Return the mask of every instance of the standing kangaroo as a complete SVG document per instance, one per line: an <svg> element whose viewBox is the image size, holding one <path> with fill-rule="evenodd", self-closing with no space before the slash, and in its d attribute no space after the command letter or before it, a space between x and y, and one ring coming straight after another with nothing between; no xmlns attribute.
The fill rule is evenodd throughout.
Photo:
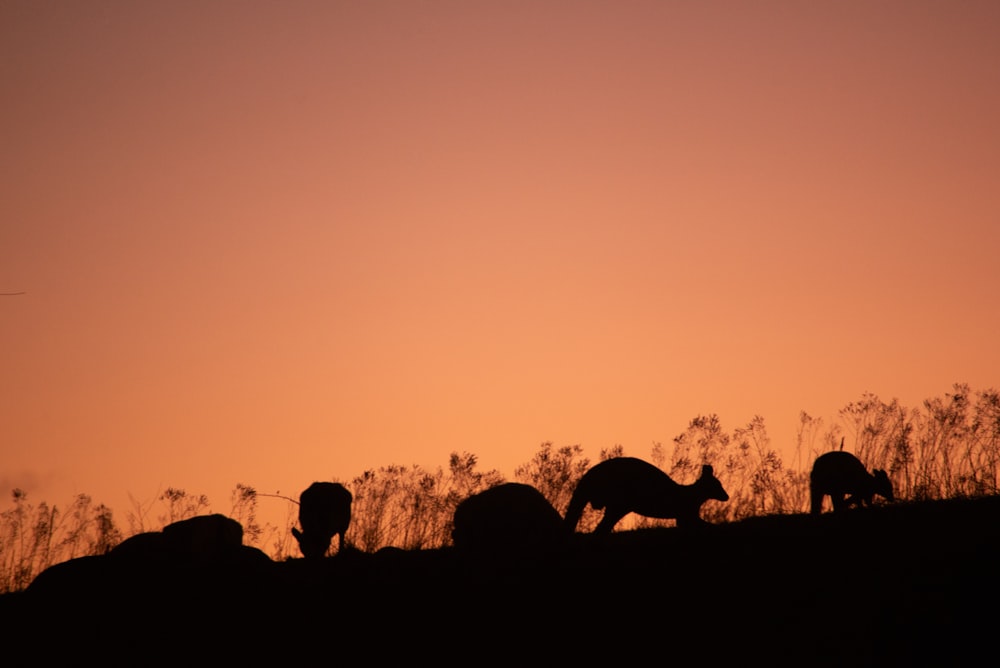
<svg viewBox="0 0 1000 668"><path fill-rule="evenodd" d="M303 529L292 527L291 532L296 539L304 558L313 559L324 557L330 546L333 536L338 536L338 553L344 546L344 535L350 523L353 496L342 484L330 482L314 482L300 494L299 509L299 523Z"/></svg>
<svg viewBox="0 0 1000 668"><path fill-rule="evenodd" d="M690 485L679 484L657 467L641 459L629 457L617 457L600 462L591 468L582 476L573 493L565 515L565 525L574 532L584 509L588 503L596 510L604 509L604 515L593 533L600 534L610 533L616 524L630 512L649 517L663 519L675 519L678 527L701 524L700 509L704 502L710 499L728 502L729 496L715 476L711 465L703 465L699 479Z"/></svg>
<svg viewBox="0 0 1000 668"><path fill-rule="evenodd" d="M821 455L815 460L810 476L810 486L811 514L821 514L824 496L830 495L834 511L844 510L854 505L871 505L876 493L889 501L894 501L892 484L884 470L876 469L873 474L869 473L860 460L852 453L841 451L831 451Z"/></svg>

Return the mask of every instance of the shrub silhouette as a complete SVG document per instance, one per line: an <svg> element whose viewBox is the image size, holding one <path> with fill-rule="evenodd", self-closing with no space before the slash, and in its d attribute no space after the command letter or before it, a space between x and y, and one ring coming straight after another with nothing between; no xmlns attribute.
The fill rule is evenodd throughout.
<svg viewBox="0 0 1000 668"><path fill-rule="evenodd" d="M549 441L542 443L535 455L526 463L516 468L514 472L514 479L518 482L531 485L544 495L557 511L564 513L577 483L590 466L590 460L583 456L583 448L579 445L556 447ZM601 459L609 458L602 455Z"/></svg>
<svg viewBox="0 0 1000 668"><path fill-rule="evenodd" d="M730 498L715 475L711 465L703 465L701 475L694 483L687 485L679 484L657 467L641 459L630 457L616 457L598 463L584 474L573 493L565 518L565 525L574 531L587 504L605 512L594 533L610 533L616 524L627 514L634 513L648 517L676 520L678 526L690 526L702 523L700 509L704 502L711 499L726 501Z"/></svg>
<svg viewBox="0 0 1000 668"><path fill-rule="evenodd" d="M349 490L339 483L329 482L314 482L301 493L299 503L299 523L303 529L292 527L291 532L299 544L303 556L308 559L323 558L331 546L333 536L338 536L338 552L344 548L344 535L350 525L353 496Z"/></svg>
<svg viewBox="0 0 1000 668"><path fill-rule="evenodd" d="M408 550L431 549L450 544L454 511L459 502L473 494L506 481L498 470L479 471L475 454L452 452L447 467L426 468L419 465L406 466L392 465L367 470L349 481L354 496L350 537L351 546L366 552L374 552L384 547L396 547Z"/></svg>
<svg viewBox="0 0 1000 668"><path fill-rule="evenodd" d="M824 496L830 496L834 511L841 511L855 505L871 505L876 494L890 501L894 500L893 486L885 470L875 469L873 473L869 473L862 462L852 453L841 451L831 451L821 455L815 460L810 476L810 513L821 514Z"/></svg>

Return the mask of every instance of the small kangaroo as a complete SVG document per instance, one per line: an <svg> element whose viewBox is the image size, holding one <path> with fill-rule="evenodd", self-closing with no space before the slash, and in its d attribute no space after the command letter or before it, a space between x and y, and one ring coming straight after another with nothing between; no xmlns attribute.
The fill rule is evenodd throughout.
<svg viewBox="0 0 1000 668"><path fill-rule="evenodd" d="M861 461L852 453L841 451L831 451L821 455L815 460L810 476L810 484L811 514L821 514L824 496L830 495L834 511L841 511L855 505L871 505L876 494L880 495L890 502L894 500L892 484L885 470L876 469L873 474L868 472Z"/></svg>
<svg viewBox="0 0 1000 668"><path fill-rule="evenodd" d="M458 504L454 513L452 537L455 547L476 551L485 551L524 547L539 548L554 545L564 537L562 517L541 492L532 485L509 482L500 484L470 496Z"/></svg>
<svg viewBox="0 0 1000 668"><path fill-rule="evenodd" d="M649 517L663 519L675 519L678 527L702 524L700 509L704 502L710 499L727 502L729 495L715 476L711 465L703 465L699 479L692 484L684 485L678 483L657 467L641 459L629 457L617 457L600 462L583 474L574 491L565 515L565 525L570 531L574 531L588 502L596 510L604 510L603 517L595 529L594 534L609 534L616 524L630 512Z"/></svg>
<svg viewBox="0 0 1000 668"><path fill-rule="evenodd" d="M299 520L302 530L292 526L291 532L296 539L304 558L315 559L324 557L330 546L333 536L338 536L338 553L344 546L344 535L350 523L353 496L342 484L330 482L314 482L300 494Z"/></svg>

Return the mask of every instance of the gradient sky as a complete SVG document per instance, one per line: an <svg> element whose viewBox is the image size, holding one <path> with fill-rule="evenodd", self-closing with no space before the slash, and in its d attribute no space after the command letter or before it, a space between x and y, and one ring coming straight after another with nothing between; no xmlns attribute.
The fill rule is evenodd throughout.
<svg viewBox="0 0 1000 668"><path fill-rule="evenodd" d="M0 1L0 292L26 292L0 298L0 481L4 508L15 485L52 504L86 492L124 516L131 497L148 501L169 485L204 494L224 513L236 482L295 496L314 479L345 478L387 464L446 465L450 451L468 451L509 476L545 442L582 445L588 457L619 443L629 455L648 456L653 442L668 444L699 414L717 413L728 431L762 414L777 448L791 447L800 410L835 423L838 410L868 391L913 407L963 381L980 390L1000 384L1000 186L1000 3L991 1L705 2L444 2L89 2Z"/></svg>

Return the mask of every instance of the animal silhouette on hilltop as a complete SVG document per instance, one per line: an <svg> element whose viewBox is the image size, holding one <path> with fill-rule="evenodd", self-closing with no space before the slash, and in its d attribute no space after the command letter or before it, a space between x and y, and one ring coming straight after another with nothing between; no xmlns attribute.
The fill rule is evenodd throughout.
<svg viewBox="0 0 1000 668"><path fill-rule="evenodd" d="M875 469L873 473L869 473L861 461L853 454L843 451L831 451L821 455L815 460L810 476L810 510L812 514L821 514L824 496L830 496L834 511L843 511L855 505L871 505L876 494L891 502L895 499L892 484L885 470Z"/></svg>
<svg viewBox="0 0 1000 668"><path fill-rule="evenodd" d="M604 510L604 515L593 533L602 534L610 533L618 522L629 513L662 519L674 519L679 528L705 523L700 517L701 506L708 500L728 501L729 495L715 476L711 465L703 465L700 477L693 483L687 485L679 484L656 466L638 458L617 457L600 462L585 472L576 486L565 515L565 525L570 531L574 531L588 502L596 510Z"/></svg>
<svg viewBox="0 0 1000 668"><path fill-rule="evenodd" d="M510 482L500 484L468 497L458 504L454 513L452 536L454 545L459 549L478 550L490 550L527 547L538 548L554 545L564 537L562 516L540 491L528 484Z"/></svg>
<svg viewBox="0 0 1000 668"><path fill-rule="evenodd" d="M291 532L296 539L304 557L308 559L323 558L330 547L334 535L338 536L338 554L344 547L344 536L350 524L353 495L342 484L331 482L314 482L301 493L299 503L299 523L302 528L292 527Z"/></svg>

